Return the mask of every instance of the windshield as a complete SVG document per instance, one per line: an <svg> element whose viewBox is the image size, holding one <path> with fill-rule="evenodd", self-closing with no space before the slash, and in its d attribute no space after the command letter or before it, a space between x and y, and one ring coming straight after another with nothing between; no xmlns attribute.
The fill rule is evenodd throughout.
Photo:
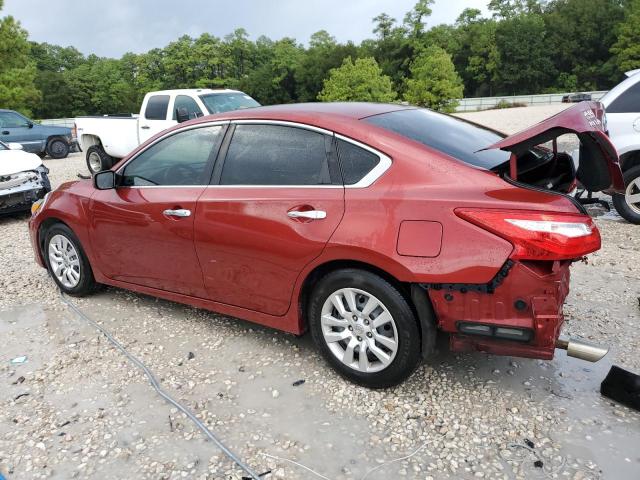
<svg viewBox="0 0 640 480"><path fill-rule="evenodd" d="M464 162L481 168L492 169L499 165L509 161L510 153L499 150L478 151L500 141L504 136L492 130L446 115L425 109L406 109L373 116L363 119L367 122L391 131L440 151Z"/></svg>
<svg viewBox="0 0 640 480"><path fill-rule="evenodd" d="M210 114L213 114L242 109L257 107L261 105L259 103L249 96L241 92L233 92L231 93L220 93L201 95L200 98L202 100Z"/></svg>

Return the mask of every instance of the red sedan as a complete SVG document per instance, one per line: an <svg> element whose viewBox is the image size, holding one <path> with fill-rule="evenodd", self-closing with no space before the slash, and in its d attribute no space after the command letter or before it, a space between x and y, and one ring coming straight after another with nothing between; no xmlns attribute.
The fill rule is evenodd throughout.
<svg viewBox="0 0 640 480"><path fill-rule="evenodd" d="M601 247L599 232L580 204L565 194L579 181L591 191L623 189L617 155L603 130L603 109L599 103L583 102L511 138L462 120L423 109L381 104L313 104L266 107L205 117L178 125L149 140L109 170L97 174L93 179L66 183L35 205L29 229L38 264L47 268L61 290L71 295L85 295L102 283L200 307L300 335L308 329L329 363L347 378L369 387L386 387L404 380L433 349L437 330L450 333L451 349L551 359L558 344L578 356L600 356L584 344L557 342L563 321L562 306L569 289L569 265ZM580 166L576 172L571 156L540 145L568 132L580 138Z"/></svg>

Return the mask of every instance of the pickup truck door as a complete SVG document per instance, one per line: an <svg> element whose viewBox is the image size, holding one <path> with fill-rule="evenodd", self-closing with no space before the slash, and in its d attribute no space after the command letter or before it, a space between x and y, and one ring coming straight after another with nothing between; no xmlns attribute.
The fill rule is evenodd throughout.
<svg viewBox="0 0 640 480"><path fill-rule="evenodd" d="M171 95L167 94L153 94L145 97L142 107L138 125L139 133L139 142L143 143L150 138L160 132L176 124L177 120L173 120L173 112L169 109L169 105L172 101Z"/></svg>

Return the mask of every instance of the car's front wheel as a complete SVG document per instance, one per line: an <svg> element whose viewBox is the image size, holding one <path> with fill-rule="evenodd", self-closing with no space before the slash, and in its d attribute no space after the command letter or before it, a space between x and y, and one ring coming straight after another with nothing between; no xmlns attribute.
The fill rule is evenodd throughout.
<svg viewBox="0 0 640 480"><path fill-rule="evenodd" d="M353 382L372 388L386 388L400 383L412 373L420 360L420 335L415 315L405 299L397 289L384 279L368 271L357 269L344 269L329 273L318 282L310 298L308 316L313 339L328 362L342 375Z"/></svg>
<svg viewBox="0 0 640 480"><path fill-rule="evenodd" d="M71 229L63 224L57 224L46 230L43 254L50 274L60 289L65 293L75 296L80 296L90 293L95 289L96 285L90 265L78 239Z"/></svg>
<svg viewBox="0 0 640 480"><path fill-rule="evenodd" d="M628 221L634 224L640 224L640 164L624 172L624 179L626 187L625 194L614 194L613 199L614 206L619 214Z"/></svg>

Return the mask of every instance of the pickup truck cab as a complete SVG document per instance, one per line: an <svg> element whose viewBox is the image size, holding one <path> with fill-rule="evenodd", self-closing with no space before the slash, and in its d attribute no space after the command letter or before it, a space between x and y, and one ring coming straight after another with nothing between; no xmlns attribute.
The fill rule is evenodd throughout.
<svg viewBox="0 0 640 480"><path fill-rule="evenodd" d="M48 155L52 158L57 159L65 158L76 147L71 128L51 125L41 125L36 123L18 112L11 110L0 109L0 141L7 143L13 143L20 144L25 152L36 154L42 158Z"/></svg>
<svg viewBox="0 0 640 480"><path fill-rule="evenodd" d="M179 89L151 92L145 95L139 115L116 115L85 117L77 117L76 122L78 141L85 154L88 168L92 174L111 168L113 164L150 138L164 130L179 123L207 115L260 106L254 99L240 91L225 89L214 90L210 89Z"/></svg>

